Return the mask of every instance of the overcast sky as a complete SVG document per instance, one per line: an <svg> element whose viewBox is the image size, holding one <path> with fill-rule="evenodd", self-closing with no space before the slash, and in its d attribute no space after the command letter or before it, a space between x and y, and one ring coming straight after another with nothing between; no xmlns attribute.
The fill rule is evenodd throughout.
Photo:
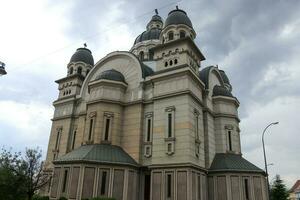
<svg viewBox="0 0 300 200"><path fill-rule="evenodd" d="M196 43L206 58L201 67L218 64L219 68L224 69L227 73L233 86L233 93L239 100L241 104L239 110L241 121L240 125L243 156L258 166L264 169L261 139L262 130L271 122L280 121L278 125L269 128L265 139L268 162L275 164L269 167L271 180L278 173L290 187L300 176L299 168L300 164L299 154L300 146L300 125L298 118L300 111L300 44L300 0L294 0L183 0L179 1L169 0L162 1L156 0L128 1L122 0L111 1L107 0L48 1L34 0L22 1L12 0L8 1L0 1L0 61L5 62L8 75L0 77L0 146L11 147L17 151L29 147L40 146L46 153L50 131L51 119L54 111L52 103L58 96L57 84L53 82L66 75L68 61L75 50L86 42L93 53L95 61L99 60L109 52L117 50L130 50L135 38L145 29L146 24L154 13L154 9L158 8L160 15L165 19L169 11L177 5L188 13L197 34Z"/></svg>

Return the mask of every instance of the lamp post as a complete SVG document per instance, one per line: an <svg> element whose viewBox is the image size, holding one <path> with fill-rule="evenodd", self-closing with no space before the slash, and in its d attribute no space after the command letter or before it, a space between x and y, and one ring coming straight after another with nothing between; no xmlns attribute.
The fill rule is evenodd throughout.
<svg viewBox="0 0 300 200"><path fill-rule="evenodd" d="M5 70L5 63L4 63L0 61L0 76L8 74L7 73Z"/></svg>
<svg viewBox="0 0 300 200"><path fill-rule="evenodd" d="M268 168L266 157L265 149L264 140L264 136L266 131L270 126L279 124L279 122L274 122L272 123L271 123L267 126L266 127L263 131L262 136L263 151L264 155L265 170L267 177L267 182L268 196L270 199L270 193L269 182L268 175L268 171L267 166Z"/></svg>

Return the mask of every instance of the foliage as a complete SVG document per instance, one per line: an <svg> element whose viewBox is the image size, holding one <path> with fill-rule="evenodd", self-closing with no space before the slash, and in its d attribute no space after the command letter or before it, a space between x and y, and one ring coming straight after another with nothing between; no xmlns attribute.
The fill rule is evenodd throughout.
<svg viewBox="0 0 300 200"><path fill-rule="evenodd" d="M2 149L2 151L0 154L0 199L10 200L23 199L26 197L26 188L23 183L25 182L24 171L26 168L24 164L20 159L21 153L13 153L9 150Z"/></svg>
<svg viewBox="0 0 300 200"><path fill-rule="evenodd" d="M59 200L69 200L65 197L60 197Z"/></svg>
<svg viewBox="0 0 300 200"><path fill-rule="evenodd" d="M283 184L283 180L281 180L279 176L276 176L276 180L273 182L270 193L271 200L288 200L289 198L289 194L287 189L284 183Z"/></svg>
<svg viewBox="0 0 300 200"><path fill-rule="evenodd" d="M115 200L115 198L103 197L96 197L94 198L89 199L91 200Z"/></svg>
<svg viewBox="0 0 300 200"><path fill-rule="evenodd" d="M36 191L42 188L49 180L49 176L42 172L43 167L43 163L41 160L42 155L40 150L38 148L34 149L26 149L24 157L20 152L12 153L11 150L2 149L0 153L0 199L11 200L20 200L25 199L26 195L28 200L32 200L33 197Z"/></svg>
<svg viewBox="0 0 300 200"><path fill-rule="evenodd" d="M48 196L44 196L34 195L32 199L33 200L49 200L49 197Z"/></svg>

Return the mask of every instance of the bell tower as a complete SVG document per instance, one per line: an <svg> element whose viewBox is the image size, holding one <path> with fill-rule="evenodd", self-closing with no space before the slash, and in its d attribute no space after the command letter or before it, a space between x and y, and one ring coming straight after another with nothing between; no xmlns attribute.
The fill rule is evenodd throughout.
<svg viewBox="0 0 300 200"><path fill-rule="evenodd" d="M83 48L78 48L71 58L70 61L67 66L68 71L67 72L67 76L63 78L56 81L59 85L58 90L59 88L59 94L58 99L63 99L76 96L80 91L81 86L85 78L93 66L94 64L94 60L92 54L90 50L86 48L86 44L85 43Z"/></svg>
<svg viewBox="0 0 300 200"><path fill-rule="evenodd" d="M170 69L176 67L185 66L189 66L194 72L198 74L201 63L205 58L199 49L194 42L196 35L191 21L185 12L177 7L174 10L170 11L166 20L163 28L160 35L160 42L161 44L154 47L150 50L154 53L154 60L157 61L157 71Z"/></svg>

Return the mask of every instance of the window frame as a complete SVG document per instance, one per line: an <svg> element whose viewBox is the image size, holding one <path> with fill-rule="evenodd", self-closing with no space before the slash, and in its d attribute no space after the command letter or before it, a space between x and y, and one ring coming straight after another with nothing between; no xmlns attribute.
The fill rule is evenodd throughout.
<svg viewBox="0 0 300 200"><path fill-rule="evenodd" d="M102 137L102 141L100 142L105 143L110 143L111 141L113 125L113 121L114 115L112 112L104 112L103 118L103 122ZM106 123L109 122L109 124Z"/></svg>
<svg viewBox="0 0 300 200"><path fill-rule="evenodd" d="M170 41L174 40L174 32L173 31L169 31L168 34L168 41Z"/></svg>

